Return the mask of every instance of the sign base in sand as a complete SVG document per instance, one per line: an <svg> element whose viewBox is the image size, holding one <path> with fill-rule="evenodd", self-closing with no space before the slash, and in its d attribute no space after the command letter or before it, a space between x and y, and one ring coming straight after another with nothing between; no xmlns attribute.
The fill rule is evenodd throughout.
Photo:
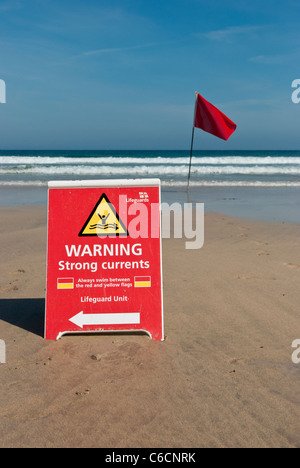
<svg viewBox="0 0 300 468"><path fill-rule="evenodd" d="M147 180L59 182L50 182L48 198L48 239L45 338L49 340L56 340L66 333L145 331L154 340L164 340L163 323L162 271L160 208L160 181L156 179Z"/></svg>

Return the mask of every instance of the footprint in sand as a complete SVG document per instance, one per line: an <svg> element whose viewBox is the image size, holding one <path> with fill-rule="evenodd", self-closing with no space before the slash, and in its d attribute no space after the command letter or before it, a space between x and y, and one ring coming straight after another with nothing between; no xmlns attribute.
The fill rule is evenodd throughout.
<svg viewBox="0 0 300 468"><path fill-rule="evenodd" d="M272 276L267 277L263 277L252 275L237 275L239 276L234 276L233 279L242 280L261 279L259 280L263 279L272 281L276 281L277 279L276 277Z"/></svg>
<svg viewBox="0 0 300 468"><path fill-rule="evenodd" d="M256 255L261 256L268 256L271 254L265 251L262 252L260 252Z"/></svg>
<svg viewBox="0 0 300 468"><path fill-rule="evenodd" d="M15 279L8 283L10 284L3 286L5 285L0 286L0 292L5 292L18 291L19 289L19 288L16 283L20 282L18 278ZM14 276L24 274L26 270L22 269L18 269L18 270L10 272L9 274Z"/></svg>
<svg viewBox="0 0 300 468"><path fill-rule="evenodd" d="M13 291L17 291L20 289L15 285L14 285L11 283L10 282L10 286L6 287L1 287L0 285L0 292L8 292Z"/></svg>
<svg viewBox="0 0 300 468"><path fill-rule="evenodd" d="M90 389L86 389L83 391L79 391L75 392L75 395L82 398L83 397L87 396L90 392Z"/></svg>
<svg viewBox="0 0 300 468"><path fill-rule="evenodd" d="M18 291L19 289L19 287L15 284L19 282L19 279L17 278L13 280L6 286L0 286L0 291L3 292ZM17 276L22 275L26 273L24 269L19 269L8 273L11 275Z"/></svg>
<svg viewBox="0 0 300 468"><path fill-rule="evenodd" d="M266 246L269 244L266 242L255 240L251 241L257 245L262 246Z"/></svg>
<svg viewBox="0 0 300 468"><path fill-rule="evenodd" d="M234 279L243 280L255 279L259 279L259 277L255 276L248 275L250 276L244 275L237 275L239 276L235 276Z"/></svg>
<svg viewBox="0 0 300 468"><path fill-rule="evenodd" d="M300 269L300 265L293 264L289 263L283 263L284 266L286 266L291 269Z"/></svg>

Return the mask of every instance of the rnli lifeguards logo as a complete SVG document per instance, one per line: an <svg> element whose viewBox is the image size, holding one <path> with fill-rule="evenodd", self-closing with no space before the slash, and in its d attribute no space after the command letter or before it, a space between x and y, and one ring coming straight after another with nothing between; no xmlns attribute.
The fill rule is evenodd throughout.
<svg viewBox="0 0 300 468"><path fill-rule="evenodd" d="M99 237L104 236L129 236L128 231L115 209L115 208L110 202L108 198L104 193L100 199L91 213L79 234L79 237L86 237L95 236Z"/></svg>

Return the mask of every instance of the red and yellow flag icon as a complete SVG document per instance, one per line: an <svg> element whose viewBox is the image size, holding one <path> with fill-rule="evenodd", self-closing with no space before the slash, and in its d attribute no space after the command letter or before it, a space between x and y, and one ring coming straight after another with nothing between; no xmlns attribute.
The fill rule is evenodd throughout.
<svg viewBox="0 0 300 468"><path fill-rule="evenodd" d="M74 278L58 278L57 281L57 289L61 290L70 289L74 289Z"/></svg>
<svg viewBox="0 0 300 468"><path fill-rule="evenodd" d="M134 280L134 286L138 288L138 287L140 288L147 287L151 287L151 276L146 276L148 277L135 277Z"/></svg>

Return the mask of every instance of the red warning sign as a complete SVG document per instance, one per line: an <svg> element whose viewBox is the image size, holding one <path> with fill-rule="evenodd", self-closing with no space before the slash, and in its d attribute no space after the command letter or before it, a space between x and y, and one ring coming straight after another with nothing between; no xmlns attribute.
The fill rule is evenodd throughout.
<svg viewBox="0 0 300 468"><path fill-rule="evenodd" d="M150 180L63 182L50 182L48 198L48 240L45 339L56 340L66 333L118 331L146 331L153 340L164 340L163 321L162 272L160 212L160 181L156 179Z"/></svg>

